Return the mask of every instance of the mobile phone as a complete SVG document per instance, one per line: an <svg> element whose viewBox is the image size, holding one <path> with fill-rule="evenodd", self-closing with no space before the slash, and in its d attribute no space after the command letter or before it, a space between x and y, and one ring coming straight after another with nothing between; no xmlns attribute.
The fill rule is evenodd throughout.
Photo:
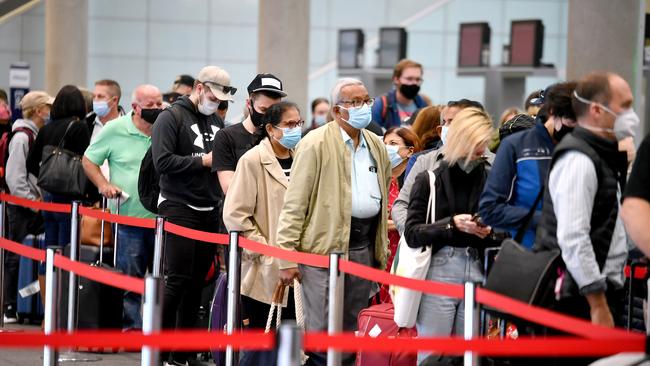
<svg viewBox="0 0 650 366"><path fill-rule="evenodd" d="M488 226L484 223L483 223L481 218L478 213L475 213L472 217L471 221L475 222L477 226L483 228Z"/></svg>

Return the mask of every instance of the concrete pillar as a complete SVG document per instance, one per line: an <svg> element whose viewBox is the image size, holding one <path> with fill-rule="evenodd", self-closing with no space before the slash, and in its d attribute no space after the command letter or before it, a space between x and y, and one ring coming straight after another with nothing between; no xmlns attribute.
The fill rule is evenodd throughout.
<svg viewBox="0 0 650 366"><path fill-rule="evenodd" d="M277 1L259 0L258 29L258 59L257 68L260 73L272 73L282 80L284 88L288 95L286 99L299 104L303 118L307 116L308 94L309 41L310 29L310 0L285 0Z"/></svg>
<svg viewBox="0 0 650 366"><path fill-rule="evenodd" d="M80 86L86 86L88 49L88 0L45 0L45 90L54 96L62 86L69 84Z"/></svg>

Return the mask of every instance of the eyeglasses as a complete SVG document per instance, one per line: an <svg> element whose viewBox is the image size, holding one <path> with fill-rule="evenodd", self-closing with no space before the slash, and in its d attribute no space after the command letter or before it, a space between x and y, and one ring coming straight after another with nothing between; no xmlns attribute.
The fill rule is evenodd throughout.
<svg viewBox="0 0 650 366"><path fill-rule="evenodd" d="M342 100L337 103L349 104L356 108L361 108L364 104L369 106L370 108L374 103L374 99L368 99L364 100Z"/></svg>
<svg viewBox="0 0 650 366"><path fill-rule="evenodd" d="M298 121L284 121L280 122L283 123L286 127L283 128L288 128L292 129L298 127L302 127L304 124L304 120L300 120ZM279 129L283 127L273 126Z"/></svg>
<svg viewBox="0 0 650 366"><path fill-rule="evenodd" d="M222 89L223 93L228 94L235 95L237 88L235 87L229 86L225 86L217 83L215 82L207 81L202 83L205 85L211 86L210 85L210 84L213 85L220 87Z"/></svg>

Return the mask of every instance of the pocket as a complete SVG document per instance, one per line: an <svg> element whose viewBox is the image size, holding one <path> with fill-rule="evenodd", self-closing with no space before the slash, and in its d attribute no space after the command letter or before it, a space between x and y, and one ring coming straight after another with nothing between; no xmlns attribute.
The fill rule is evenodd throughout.
<svg viewBox="0 0 650 366"><path fill-rule="evenodd" d="M433 257L432 264L434 266L442 266L448 263L451 256L451 253L446 250L442 249L436 253Z"/></svg>

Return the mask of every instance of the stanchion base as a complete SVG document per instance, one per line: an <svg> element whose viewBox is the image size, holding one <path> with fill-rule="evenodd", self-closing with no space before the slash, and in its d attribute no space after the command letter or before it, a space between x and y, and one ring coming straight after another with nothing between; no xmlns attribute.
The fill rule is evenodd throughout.
<svg viewBox="0 0 650 366"><path fill-rule="evenodd" d="M59 354L58 361L61 362L96 362L102 360L102 358L98 356L76 352L67 352Z"/></svg>

